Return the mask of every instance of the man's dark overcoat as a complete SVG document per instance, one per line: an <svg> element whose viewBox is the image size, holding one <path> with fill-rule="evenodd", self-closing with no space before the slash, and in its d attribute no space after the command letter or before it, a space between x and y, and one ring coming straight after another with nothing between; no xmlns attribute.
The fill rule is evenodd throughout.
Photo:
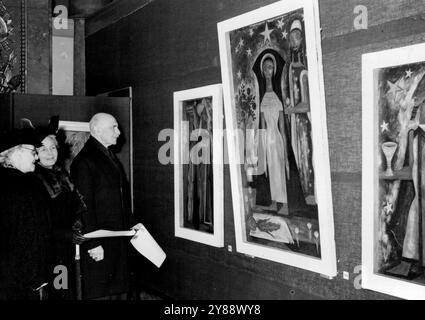
<svg viewBox="0 0 425 320"><path fill-rule="evenodd" d="M94 138L90 137L83 148L73 161L71 168L71 175L76 186L82 195L88 211L83 217L84 233L91 232L99 229L114 230L127 230L136 224L130 208L130 199L124 171L117 158L106 148ZM83 299L91 299L129 292L129 277L130 273L129 260L130 238L109 238L93 239L86 242L81 246L81 252ZM88 251L100 245L104 248L104 259L97 262L90 257Z"/></svg>

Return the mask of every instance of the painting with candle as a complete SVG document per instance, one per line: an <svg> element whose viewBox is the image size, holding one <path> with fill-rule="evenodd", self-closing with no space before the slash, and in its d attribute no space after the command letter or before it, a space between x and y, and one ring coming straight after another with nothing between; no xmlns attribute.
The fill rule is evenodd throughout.
<svg viewBox="0 0 425 320"><path fill-rule="evenodd" d="M374 196L365 196L363 206L364 223L363 233L365 241L363 263L366 267L366 287L387 290L386 286L376 288L374 280L379 279L391 289L400 285L404 288L390 294L408 298L415 296L425 298L425 249L424 245L425 175L425 65L424 44L365 55L363 59L364 85L369 85L368 89L364 88L364 117L369 120L364 127L364 157L372 157L364 160L363 165L373 168L374 172L367 177L369 171L364 171L363 191ZM365 137L366 129L370 130ZM410 284L412 289L408 289Z"/></svg>
<svg viewBox="0 0 425 320"><path fill-rule="evenodd" d="M240 251L308 269L318 270L312 266L311 258L324 269L332 270L332 257L334 248L332 208L328 198L331 194L326 129L323 89L321 66L317 54L320 50L320 38L318 34L318 5L316 1L282 1L228 20L218 24L227 128L237 242ZM321 194L326 189L327 195Z"/></svg>

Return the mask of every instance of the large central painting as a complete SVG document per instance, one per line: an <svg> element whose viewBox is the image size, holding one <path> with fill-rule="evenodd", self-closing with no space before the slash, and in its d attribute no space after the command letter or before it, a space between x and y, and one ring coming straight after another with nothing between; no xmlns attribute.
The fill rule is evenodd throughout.
<svg viewBox="0 0 425 320"><path fill-rule="evenodd" d="M330 275L335 275L335 252L333 234L333 224L323 85L320 56L320 39L318 27L318 6L316 1L281 1L218 24L228 140L238 251Z"/></svg>

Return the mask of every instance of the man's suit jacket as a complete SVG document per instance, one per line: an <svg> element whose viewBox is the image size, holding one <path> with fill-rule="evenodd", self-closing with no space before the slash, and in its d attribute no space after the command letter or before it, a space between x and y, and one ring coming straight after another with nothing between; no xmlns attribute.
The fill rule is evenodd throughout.
<svg viewBox="0 0 425 320"><path fill-rule="evenodd" d="M125 175L121 165L115 157L110 155L109 150L91 136L83 148L73 161L71 168L71 175L76 186L82 195L88 209L87 214L83 217L84 233L100 229L115 230L127 230L136 224L130 208L129 194ZM90 299L127 292L129 288L129 274L128 251L130 246L128 238L104 238L90 240L83 244L81 249L83 299ZM104 259L98 262L94 261L89 255L87 251L101 245L104 250Z"/></svg>

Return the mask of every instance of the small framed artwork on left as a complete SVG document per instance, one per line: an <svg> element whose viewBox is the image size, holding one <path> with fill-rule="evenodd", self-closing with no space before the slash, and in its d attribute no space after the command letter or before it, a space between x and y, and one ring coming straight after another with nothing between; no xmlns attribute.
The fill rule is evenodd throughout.
<svg viewBox="0 0 425 320"><path fill-rule="evenodd" d="M222 88L221 83L187 90L174 92L174 174L175 196L175 236L216 247L223 247L224 243L223 208L223 119Z"/></svg>
<svg viewBox="0 0 425 320"><path fill-rule="evenodd" d="M70 167L72 162L75 157L81 150L90 136L89 122L67 121L59 121L59 134L63 134L62 140L64 145L61 147L66 148L62 152L64 158L63 161L65 167L68 172L70 172Z"/></svg>

